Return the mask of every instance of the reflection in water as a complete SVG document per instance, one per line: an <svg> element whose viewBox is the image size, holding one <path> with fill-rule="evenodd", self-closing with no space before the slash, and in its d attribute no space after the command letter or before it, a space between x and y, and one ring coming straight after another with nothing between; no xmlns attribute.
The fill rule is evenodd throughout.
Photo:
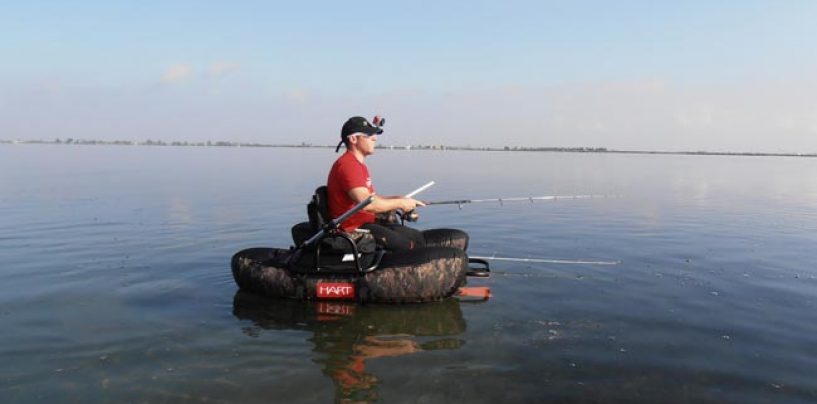
<svg viewBox="0 0 817 404"><path fill-rule="evenodd" d="M234 298L233 313L237 318L251 320L255 327L245 328L245 334L255 338L264 330L303 330L312 332L313 336L309 339L314 345L314 351L320 354L314 361L321 364L323 373L332 379L336 389L336 400L342 402L376 400L379 381L375 375L366 371L366 360L375 358L401 356L429 350L446 349L457 349L464 344L464 340L454 337L466 331L466 324L460 308L460 302L454 299L419 305L359 305L342 302L303 302L270 299L239 291Z"/></svg>

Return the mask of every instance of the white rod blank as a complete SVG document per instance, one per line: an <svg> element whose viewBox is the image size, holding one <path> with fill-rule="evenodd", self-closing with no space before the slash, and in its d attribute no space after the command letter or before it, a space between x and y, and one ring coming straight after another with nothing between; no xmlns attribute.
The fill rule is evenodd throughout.
<svg viewBox="0 0 817 404"><path fill-rule="evenodd" d="M404 197L411 198L430 187L435 184L435 181L431 181L419 188L406 195Z"/></svg>

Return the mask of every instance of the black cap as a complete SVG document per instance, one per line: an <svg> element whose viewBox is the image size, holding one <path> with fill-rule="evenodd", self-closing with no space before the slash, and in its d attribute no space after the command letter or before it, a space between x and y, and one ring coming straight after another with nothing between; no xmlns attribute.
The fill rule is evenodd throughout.
<svg viewBox="0 0 817 404"><path fill-rule="evenodd" d="M336 148L336 152L338 152L341 146L347 137L356 133L363 133L368 135L381 134L383 133L383 129L370 123L369 121L364 118L359 116L355 116L348 119L344 124L341 131L341 140Z"/></svg>

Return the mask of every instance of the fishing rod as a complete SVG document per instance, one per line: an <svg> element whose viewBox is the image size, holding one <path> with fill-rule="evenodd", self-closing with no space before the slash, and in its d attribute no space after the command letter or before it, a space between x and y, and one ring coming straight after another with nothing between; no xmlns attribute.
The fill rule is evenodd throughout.
<svg viewBox="0 0 817 404"><path fill-rule="evenodd" d="M431 181L426 184L415 190L405 195L406 198L411 198L430 187L435 184L435 181Z"/></svg>
<svg viewBox="0 0 817 404"><path fill-rule="evenodd" d="M425 206L436 205L457 204L461 209L463 204L472 203L499 202L501 206L505 202L513 202L528 201L532 203L537 200L547 200L588 199L619 198L619 195L597 194L587 194L583 195L552 195L532 197L477 199L449 200L424 202ZM617 265L623 262L616 260L587 260L579 259L575 260L559 259L531 258L499 257L493 256L478 256L470 255L468 259L512 262L537 263L560 264L597 265ZM405 196L411 198L435 184L435 181L431 181ZM405 221L416 221L416 212L406 212L400 217ZM489 292L486 296L491 296Z"/></svg>
<svg viewBox="0 0 817 404"><path fill-rule="evenodd" d="M397 216L401 222L403 225L406 221L413 222L418 220L419 216L415 211L404 212L398 209L394 212L398 215ZM435 181L432 180L419 188L403 196L407 198L412 198L416 195L434 185Z"/></svg>
<svg viewBox="0 0 817 404"><path fill-rule="evenodd" d="M329 231L338 229L341 224L350 217L366 207L374 201L376 195L371 195L360 202L340 216L330 221L325 227L321 229L314 235L304 242L301 246L302 247L310 246L320 239ZM406 195L407 197L411 197L434 185L435 181L430 181L430 182L415 190Z"/></svg>
<svg viewBox="0 0 817 404"><path fill-rule="evenodd" d="M352 208L344 213L340 216L332 220L310 238L301 244L300 249L312 245L323 237L328 232L338 229L341 224L350 217L370 204L374 201L374 195L371 195L360 202Z"/></svg>
<svg viewBox="0 0 817 404"><path fill-rule="evenodd" d="M565 264L597 265L618 265L622 263L622 261L598 260L577 260L555 259L533 258L495 257L497 256L477 256L469 255L469 258L497 261L515 262L536 263Z"/></svg>
<svg viewBox="0 0 817 404"><path fill-rule="evenodd" d="M449 200L424 202L426 206L437 205L458 205L461 209L463 204L475 203L498 202L501 206L506 202L523 202L525 201L533 203L534 201L547 200L549 201L577 199L595 199L616 198L620 197L618 195L598 194L587 194L583 195L554 195L538 196L524 197L502 198L478 199L471 199Z"/></svg>

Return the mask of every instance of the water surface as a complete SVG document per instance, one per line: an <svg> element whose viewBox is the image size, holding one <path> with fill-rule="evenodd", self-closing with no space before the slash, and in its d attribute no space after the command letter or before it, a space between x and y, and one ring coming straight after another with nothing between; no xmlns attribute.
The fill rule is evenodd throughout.
<svg viewBox="0 0 817 404"><path fill-rule="evenodd" d="M812 402L817 400L817 328L814 318L817 283L814 248L817 235L817 160L804 158L380 150L369 160L379 194L405 193L433 179L438 183L421 196L426 199L483 198L559 194L618 193L619 199L429 207L421 212L420 228L457 227L470 232L472 254L563 259L621 260L616 266L495 263L492 279L471 282L492 287L494 296L488 303L447 302L405 306L337 306L329 317L319 305L276 301L239 293L229 271L229 257L247 246L289 246L289 226L305 218L305 204L336 156L328 149L208 148L29 145L0 145L0 358L0 402L325 402L355 400L389 402L524 402L557 400L579 402Z"/></svg>

